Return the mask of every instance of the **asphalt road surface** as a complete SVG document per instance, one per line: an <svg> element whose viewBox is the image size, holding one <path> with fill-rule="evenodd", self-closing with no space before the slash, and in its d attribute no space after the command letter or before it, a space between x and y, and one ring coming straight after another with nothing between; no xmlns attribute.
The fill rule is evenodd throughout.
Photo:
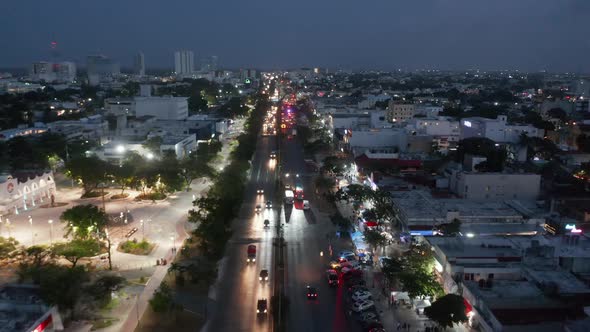
<svg viewBox="0 0 590 332"><path fill-rule="evenodd" d="M257 315L256 311L258 299L266 298L270 308L270 302L273 278L272 271L272 240L274 233L278 214L275 209L269 209L265 208L265 201L273 199L275 178L275 162L269 159L270 152L276 148L276 136L259 137L257 149L252 160L251 179L247 186L243 204L238 217L234 224L232 237L227 246L226 257L222 260L218 282L214 289L215 309L211 314L204 331L270 331L272 322L270 315ZM247 264L247 247L251 244L256 245L257 249L256 262ZM258 280L261 269L267 269L270 273L268 282L262 282ZM264 219L270 220L270 227L264 229ZM262 208L260 213L255 213L255 207L259 203ZM259 195L256 191L260 188L264 189L264 195Z"/></svg>
<svg viewBox="0 0 590 332"><path fill-rule="evenodd" d="M303 210L301 201L297 201L291 206L287 204L281 214L281 220L285 222L286 260L287 268L286 277L286 293L290 301L288 321L288 331L322 332L329 331L352 331L344 315L344 293L342 287L334 288L329 287L325 275L330 258L326 234L333 233L334 229L328 218L318 216L316 206L316 196L313 191L313 177L306 175L306 167L301 143L296 139L284 138L281 144L282 173L290 173L289 180L283 176L284 181L302 185L304 191L305 199L310 201L311 210ZM306 285L314 286L318 291L318 300L306 300ZM293 178L293 174L300 174L299 179ZM324 256L319 256L322 251Z"/></svg>

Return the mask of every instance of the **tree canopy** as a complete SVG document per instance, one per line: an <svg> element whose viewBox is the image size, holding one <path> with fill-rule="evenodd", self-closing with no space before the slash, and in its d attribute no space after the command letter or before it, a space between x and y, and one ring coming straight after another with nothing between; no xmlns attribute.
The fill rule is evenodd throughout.
<svg viewBox="0 0 590 332"><path fill-rule="evenodd" d="M93 239L75 239L71 241L63 243L58 243L53 246L52 250L55 255L62 256L66 259L72 263L72 268L75 268L77 263L81 258L88 257L97 256L100 252L100 244L97 240Z"/></svg>
<svg viewBox="0 0 590 332"><path fill-rule="evenodd" d="M59 219L65 224L66 233L65 236L73 235L74 238L79 239L87 239L91 237L99 237L99 235L103 230L107 222L107 214L94 205L89 204L87 205L78 205L64 211Z"/></svg>
<svg viewBox="0 0 590 332"><path fill-rule="evenodd" d="M456 323L462 323L467 321L466 310L464 300L462 296L454 294L447 294L436 301L429 307L425 308L425 314L432 320L436 322L443 327L451 327Z"/></svg>

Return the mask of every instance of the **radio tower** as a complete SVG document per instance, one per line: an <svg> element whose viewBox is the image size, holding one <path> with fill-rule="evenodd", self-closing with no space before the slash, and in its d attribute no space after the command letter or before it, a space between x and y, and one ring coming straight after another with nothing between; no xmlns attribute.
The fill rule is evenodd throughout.
<svg viewBox="0 0 590 332"><path fill-rule="evenodd" d="M50 42L50 57L52 62L56 62L58 61L60 57L60 53L58 48L58 44L57 41L54 40Z"/></svg>

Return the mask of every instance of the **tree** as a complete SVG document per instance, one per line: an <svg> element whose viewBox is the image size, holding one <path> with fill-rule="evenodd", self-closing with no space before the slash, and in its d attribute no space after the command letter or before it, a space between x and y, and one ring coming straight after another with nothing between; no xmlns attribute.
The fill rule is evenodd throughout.
<svg viewBox="0 0 590 332"><path fill-rule="evenodd" d="M107 223L107 214L94 205L89 204L87 205L77 205L63 212L59 219L65 224L66 232L66 237L72 234L75 239L87 239L93 236L99 237L99 235L104 229Z"/></svg>
<svg viewBox="0 0 590 332"><path fill-rule="evenodd" d="M507 157L506 149L496 146L496 144L493 140L486 138L475 137L471 138L467 138L460 141L456 153L456 161L462 163L466 154L486 156L486 161L477 165L475 168L482 171L497 172L502 171Z"/></svg>
<svg viewBox="0 0 590 332"><path fill-rule="evenodd" d="M216 175L216 171L213 167L209 165L209 160L208 155L203 155L191 154L181 160L180 165L181 175L184 181L185 186L187 191L189 190L193 180L201 177L205 177L212 178Z"/></svg>
<svg viewBox="0 0 590 332"><path fill-rule="evenodd" d="M173 293L171 288L164 281L154 293L152 299L149 300L149 304L154 312L164 312L168 311L172 309L174 304L173 297Z"/></svg>
<svg viewBox="0 0 590 332"><path fill-rule="evenodd" d="M368 230L364 232L365 240L372 248L376 251L378 247L385 245L387 243L387 239L384 235L377 231L372 230Z"/></svg>
<svg viewBox="0 0 590 332"><path fill-rule="evenodd" d="M93 239L75 239L71 241L64 243L58 243L53 246L52 250L55 255L62 256L73 264L71 268L75 268L77 263L81 258L95 256L100 253L100 244L97 240Z"/></svg>
<svg viewBox="0 0 590 332"><path fill-rule="evenodd" d="M553 108L548 111L548 115L552 118L558 119L561 121L566 121L567 119L567 113L562 109L558 107L559 108Z"/></svg>
<svg viewBox="0 0 590 332"><path fill-rule="evenodd" d="M136 165L128 161L124 161L120 166L115 166L117 165L111 166L110 172L113 179L121 188L121 195L123 195L126 188L132 186L136 181Z"/></svg>
<svg viewBox="0 0 590 332"><path fill-rule="evenodd" d="M590 153L590 137L585 134L581 134L576 137L576 143L578 147L578 150L586 153Z"/></svg>
<svg viewBox="0 0 590 332"><path fill-rule="evenodd" d="M408 294L412 298L424 296L428 296L435 297L445 293L433 272L416 271L412 272L405 272L405 271L399 274L399 279L403 286L403 288Z"/></svg>
<svg viewBox="0 0 590 332"><path fill-rule="evenodd" d="M41 296L46 303L53 305L57 305L61 312L72 310L72 316L75 316L75 308L82 294L82 285L89 279L88 274L83 267L69 268L52 264L42 268L42 273L43 277L40 282L40 290Z"/></svg>
<svg viewBox="0 0 590 332"><path fill-rule="evenodd" d="M143 147L145 148L154 154L154 156L160 156L160 149L163 141L162 137L158 136L155 136L148 139L143 143Z"/></svg>
<svg viewBox="0 0 590 332"><path fill-rule="evenodd" d="M456 323L463 323L467 321L466 310L464 300L462 296L454 294L447 294L436 301L429 307L425 308L425 314L432 320L436 322L444 328L451 327Z"/></svg>
<svg viewBox="0 0 590 332"><path fill-rule="evenodd" d="M445 236L456 236L460 231L461 224L460 220L455 218L451 223L446 223L439 225L438 229L440 233Z"/></svg>
<svg viewBox="0 0 590 332"><path fill-rule="evenodd" d="M180 164L173 150L164 151L161 159L158 163L156 167L159 175L159 182L163 185L155 189L171 193L177 191L182 190L183 186L183 178L181 175L181 169Z"/></svg>
<svg viewBox="0 0 590 332"><path fill-rule="evenodd" d="M323 161L323 165L321 168L322 171L326 171L326 172L338 174L338 173L342 173L344 170L344 166L346 163L345 159L340 158L336 156L327 156Z"/></svg>
<svg viewBox="0 0 590 332"><path fill-rule="evenodd" d="M316 178L314 182L315 186L318 191L326 192L331 192L335 185L335 183L333 179L321 175Z"/></svg>
<svg viewBox="0 0 590 332"><path fill-rule="evenodd" d="M98 187L99 183L105 182L108 164L97 157L93 156L91 157L78 157L73 159L66 163L67 175L78 181L82 182L84 190L84 194L88 194Z"/></svg>
<svg viewBox="0 0 590 332"><path fill-rule="evenodd" d="M0 237L0 259L4 259L5 258L11 253L15 251L18 247L19 242L13 238L11 236L10 238Z"/></svg>

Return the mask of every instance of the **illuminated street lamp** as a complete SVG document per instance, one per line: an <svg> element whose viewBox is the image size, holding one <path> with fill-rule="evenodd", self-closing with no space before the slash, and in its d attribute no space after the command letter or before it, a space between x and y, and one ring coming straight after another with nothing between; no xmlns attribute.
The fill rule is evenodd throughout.
<svg viewBox="0 0 590 332"><path fill-rule="evenodd" d="M49 219L48 222L50 226L50 243L52 244L53 228L53 220L51 219Z"/></svg>
<svg viewBox="0 0 590 332"><path fill-rule="evenodd" d="M28 220L31 226L31 231L32 245L34 245L34 240L33 225L33 221L31 216L28 216Z"/></svg>

